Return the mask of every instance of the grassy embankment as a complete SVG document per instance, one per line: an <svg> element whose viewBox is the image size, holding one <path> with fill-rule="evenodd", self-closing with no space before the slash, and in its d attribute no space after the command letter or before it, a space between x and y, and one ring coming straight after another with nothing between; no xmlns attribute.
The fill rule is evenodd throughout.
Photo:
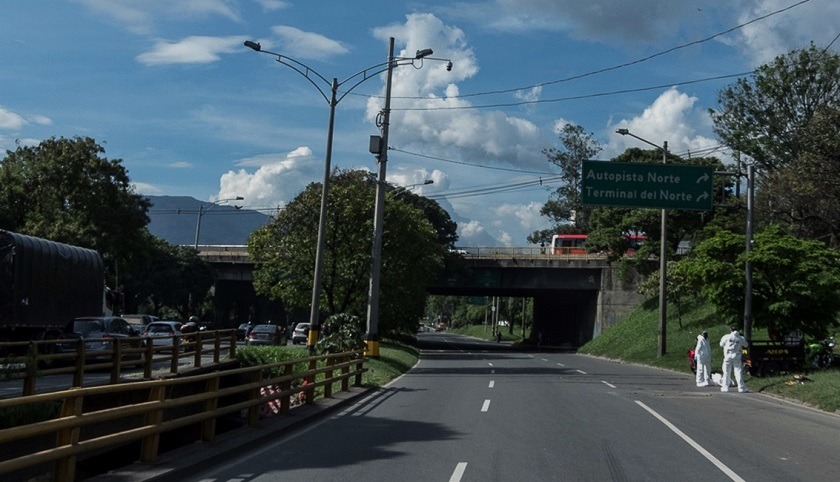
<svg viewBox="0 0 840 482"><path fill-rule="evenodd" d="M676 307L669 305L666 344L666 355L660 358L656 356L658 343L658 308L639 307L620 323L580 348L578 352L689 373L691 373L686 351L695 346L697 333L707 329L712 347L712 371L721 371L722 351L718 344L721 337L729 332L728 326L717 321L713 309L707 305L700 305L686 309L682 316L682 328L679 324ZM811 381L795 382L793 373L774 377L761 378L746 376L747 385L751 391L775 395L787 399L792 399L829 412L840 412L840 369L835 368L828 370L799 373ZM753 329L753 339L766 339L766 331Z"/></svg>

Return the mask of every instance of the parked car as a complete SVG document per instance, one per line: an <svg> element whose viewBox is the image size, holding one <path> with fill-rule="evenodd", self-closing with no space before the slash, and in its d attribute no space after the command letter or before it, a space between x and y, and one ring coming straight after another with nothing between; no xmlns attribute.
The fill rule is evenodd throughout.
<svg viewBox="0 0 840 482"><path fill-rule="evenodd" d="M292 343L295 344L301 343L306 344L310 327L310 323L298 323L295 328L292 335Z"/></svg>
<svg viewBox="0 0 840 482"><path fill-rule="evenodd" d="M279 325L267 324L257 324L251 329L246 338L246 345L272 345L285 346L288 342L285 327Z"/></svg>
<svg viewBox="0 0 840 482"><path fill-rule="evenodd" d="M150 323L155 321L159 321L158 317L152 315L140 314L124 314L120 316L127 321L131 326L138 334L142 332L146 325Z"/></svg>
<svg viewBox="0 0 840 482"><path fill-rule="evenodd" d="M142 343L139 337L139 333L133 329L127 321L121 317L107 316L97 316L93 317L84 317L76 318L67 325L64 338L74 338L84 340L87 359L110 359L115 340L128 340L122 345L134 348L140 348ZM59 351L75 351L76 347L75 343L58 344ZM123 359L141 359L143 355L139 352L134 354L127 354Z"/></svg>
<svg viewBox="0 0 840 482"><path fill-rule="evenodd" d="M183 324L181 322L173 321L155 321L147 325L142 335L144 337L151 341L154 346L162 346L173 347L175 336L183 335L180 330Z"/></svg>
<svg viewBox="0 0 840 482"><path fill-rule="evenodd" d="M236 336L238 340L245 340L248 334L254 325L247 323L241 323L237 328L236 332Z"/></svg>

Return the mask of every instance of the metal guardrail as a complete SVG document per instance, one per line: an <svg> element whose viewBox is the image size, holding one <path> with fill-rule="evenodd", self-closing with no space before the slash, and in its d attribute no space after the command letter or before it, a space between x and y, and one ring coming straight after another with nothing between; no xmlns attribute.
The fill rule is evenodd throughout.
<svg viewBox="0 0 840 482"><path fill-rule="evenodd" d="M210 373L199 375L67 390L10 399L0 400L0 410L47 402L61 402L59 418L0 430L0 445L13 443L17 444L29 439L54 435L54 446L45 450L35 444L28 454L0 462L0 476L45 463L54 462L53 481L74 481L77 456L83 454L140 440L140 462L151 462L157 459L161 434L193 424L200 424L200 440L211 443L215 435L217 418L245 410L248 426L258 426L263 405L273 403L280 415L288 413L291 405L290 397L302 393L305 403L312 403L320 386L325 398L331 397L335 383L344 391L349 390L349 379L354 378L355 385L360 385L365 370L363 352L355 351ZM145 402L84 411L85 399L93 396L124 394L138 391ZM94 424L130 425L123 430L101 434L89 433L83 429ZM204 383L203 389L198 393L174 389L179 386ZM238 384L222 387L221 381L223 377L236 380ZM309 367L304 371L294 372L294 365L304 363ZM195 413L180 409L188 406L198 407ZM272 370L283 375L265 378ZM291 385L297 378L305 382L297 386ZM247 398L239 402L237 395Z"/></svg>
<svg viewBox="0 0 840 482"><path fill-rule="evenodd" d="M97 370L110 370L110 383L114 384L120 381L125 365L143 366L143 379L152 379L153 365L169 362L169 372L175 374L179 372L181 359L192 356L193 362L190 368L202 367L202 355L213 354L213 363L219 363L223 355L235 358L236 334L234 329L228 329L158 337L157 340L172 340L164 345L154 345L152 338L140 337L101 339L69 339L0 343L0 349L7 353L23 352L27 355L11 355L0 360L1 369L0 380L23 380L22 396L34 395L38 378L50 375L72 374L71 387L83 387L85 373ZM85 347L88 343L111 342L112 349L90 351Z"/></svg>

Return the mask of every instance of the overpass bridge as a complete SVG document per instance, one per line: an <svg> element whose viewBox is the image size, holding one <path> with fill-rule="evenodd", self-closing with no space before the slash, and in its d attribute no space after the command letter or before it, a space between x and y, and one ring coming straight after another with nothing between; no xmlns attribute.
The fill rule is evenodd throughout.
<svg viewBox="0 0 840 482"><path fill-rule="evenodd" d="M491 296L533 298L534 311L532 337L542 335L543 344L575 348L587 342L618 322L643 300L636 292L637 279L627 280L618 275L616 263L608 263L605 256L594 254L550 254L544 247L469 247L457 249L464 261L463 265L446 270L453 273L426 287L429 294L455 296ZM200 256L214 266L217 272L216 296L223 303L234 303L228 298L238 292L240 308L256 297L253 293L253 263L249 258L244 246L199 246Z"/></svg>

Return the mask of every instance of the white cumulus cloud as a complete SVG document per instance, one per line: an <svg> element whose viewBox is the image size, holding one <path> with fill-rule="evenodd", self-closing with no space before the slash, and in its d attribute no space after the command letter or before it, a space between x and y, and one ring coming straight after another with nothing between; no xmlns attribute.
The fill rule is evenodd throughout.
<svg viewBox="0 0 840 482"><path fill-rule="evenodd" d="M151 51L140 54L136 57L137 61L146 65L177 64L201 64L214 62L220 59L220 54L231 53L241 50L241 45L247 37L239 36L223 37L191 36L176 42L171 42L163 40L157 40Z"/></svg>

